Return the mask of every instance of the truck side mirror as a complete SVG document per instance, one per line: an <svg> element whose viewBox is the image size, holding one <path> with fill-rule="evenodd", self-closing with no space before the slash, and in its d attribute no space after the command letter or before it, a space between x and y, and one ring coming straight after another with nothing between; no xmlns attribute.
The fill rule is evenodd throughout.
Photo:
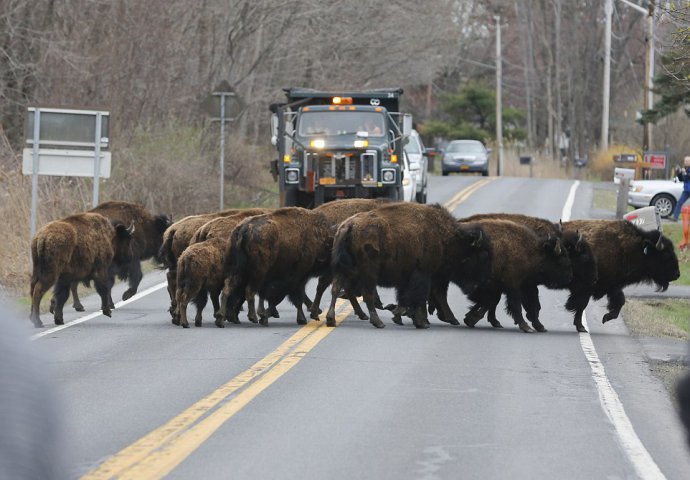
<svg viewBox="0 0 690 480"><path fill-rule="evenodd" d="M404 114L403 119L403 136L408 136L411 134L412 128L412 115L410 114Z"/></svg>
<svg viewBox="0 0 690 480"><path fill-rule="evenodd" d="M272 133L271 143L275 146L277 142L278 130L278 118L276 114L271 115L271 135Z"/></svg>

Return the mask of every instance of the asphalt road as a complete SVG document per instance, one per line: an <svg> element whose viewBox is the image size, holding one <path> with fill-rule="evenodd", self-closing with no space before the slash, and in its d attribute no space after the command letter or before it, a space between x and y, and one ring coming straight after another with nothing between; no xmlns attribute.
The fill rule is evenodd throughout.
<svg viewBox="0 0 690 480"><path fill-rule="evenodd" d="M499 315L505 330L492 329L484 319L475 329L445 325L432 317L430 330L392 324L388 311L381 315L387 327L378 331L340 306L342 324L331 330L314 322L304 329L295 324L293 307L286 301L279 306L280 317L266 328L247 322L217 330L207 308L204 328L183 329L170 325L165 288L116 309L112 318L98 317L36 339L54 358L49 367L59 382L67 436L62 447L75 478L154 478L353 479L434 479L479 478L483 479L690 478L690 457L673 407L662 384L651 375L637 341L631 338L621 320L600 324L605 302L591 304L587 311L591 335L577 335L570 315L562 308L567 294L541 289L542 320L550 332L541 334L521 334L503 312ZM430 177L429 202L452 203L456 217L483 212L517 212L559 220L574 181L514 178L486 179L472 176ZM589 218L592 187L582 182L575 191L571 218ZM468 303L458 289L450 288L450 306L461 319ZM140 291L165 281L162 272L147 275ZM84 299L87 313L97 310L95 298ZM590 338L599 357L584 353ZM66 311L67 323L84 315ZM393 300L392 291L383 290L384 303ZM618 409L606 385L623 407ZM123 288L118 286L112 297L119 298ZM51 325L50 316L43 315L44 324Z"/></svg>

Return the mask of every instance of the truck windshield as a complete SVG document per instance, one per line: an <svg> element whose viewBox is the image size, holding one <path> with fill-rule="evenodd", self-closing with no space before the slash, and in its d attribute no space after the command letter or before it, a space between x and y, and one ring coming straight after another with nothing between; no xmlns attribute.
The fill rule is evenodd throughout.
<svg viewBox="0 0 690 480"><path fill-rule="evenodd" d="M298 129L299 135L304 137L317 136L321 136L344 135L348 134L353 135L359 132L367 132L370 137L380 137L384 135L385 129L384 117L382 113L374 112L352 111L316 111L314 112L303 112L300 117Z"/></svg>

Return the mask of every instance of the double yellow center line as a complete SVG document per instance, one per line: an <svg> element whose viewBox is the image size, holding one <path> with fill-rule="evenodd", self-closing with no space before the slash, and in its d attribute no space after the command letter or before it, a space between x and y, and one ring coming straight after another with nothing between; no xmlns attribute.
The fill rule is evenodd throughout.
<svg viewBox="0 0 690 480"><path fill-rule="evenodd" d="M311 321L296 332L268 355L163 425L122 450L82 477L82 479L97 480L117 478L122 479L157 479L166 476L206 441L211 435L262 392L296 365L305 355L334 330L326 327L322 317L321 321ZM460 192L444 205L451 212L475 191L491 180L487 179L475 183ZM336 304L336 326L340 324L352 311L352 307L340 298Z"/></svg>

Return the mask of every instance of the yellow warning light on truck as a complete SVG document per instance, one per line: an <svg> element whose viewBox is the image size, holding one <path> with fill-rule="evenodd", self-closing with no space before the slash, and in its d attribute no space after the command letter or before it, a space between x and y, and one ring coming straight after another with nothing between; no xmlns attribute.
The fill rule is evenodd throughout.
<svg viewBox="0 0 690 480"><path fill-rule="evenodd" d="M332 98L332 103L335 105L351 105L353 102L352 97L343 97L337 96Z"/></svg>

